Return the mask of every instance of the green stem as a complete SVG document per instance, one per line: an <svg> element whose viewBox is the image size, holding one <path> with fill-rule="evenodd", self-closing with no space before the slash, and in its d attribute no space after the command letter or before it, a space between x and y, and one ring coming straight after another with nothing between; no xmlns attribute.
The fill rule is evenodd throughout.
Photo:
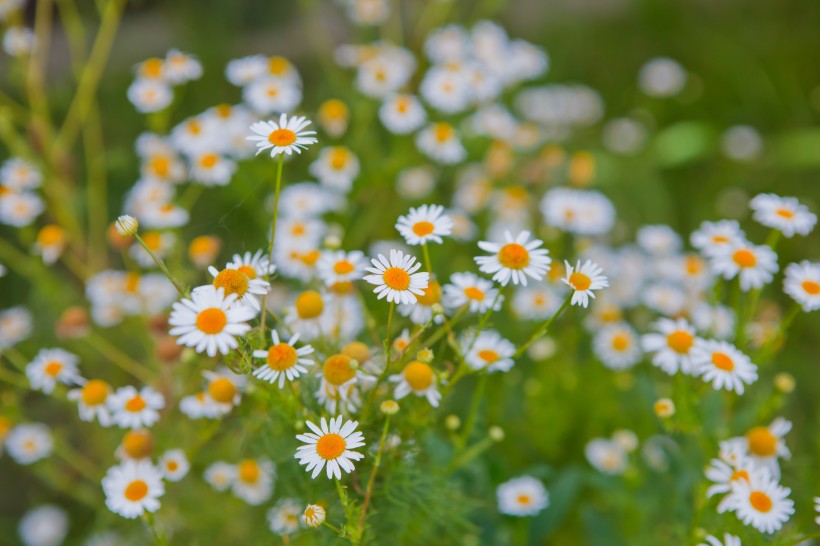
<svg viewBox="0 0 820 546"><path fill-rule="evenodd" d="M522 355L531 344L544 335L552 324L564 311L570 304L572 296L571 292L561 306L552 317L542 324L542 326L534 332L527 342L520 346L513 356L514 359Z"/></svg>
<svg viewBox="0 0 820 546"><path fill-rule="evenodd" d="M389 414L386 418L382 432L373 468L370 475L359 521L359 532L360 540L359 544L361 544L361 537L363 537L367 510L371 499L376 477L380 464L389 426L390 418Z"/></svg>
<svg viewBox="0 0 820 546"><path fill-rule="evenodd" d="M182 284L173 276L162 259L155 255L139 235L137 232L133 235L137 241L150 256L160 269L174 286L182 297L187 297L188 293L186 289L184 289Z"/></svg>
<svg viewBox="0 0 820 546"><path fill-rule="evenodd" d="M461 436L457 439L456 452L456 458L465 447L471 435L476 423L481 400L485 391L488 378L488 374L485 372L479 376L477 385L474 391L470 406L469 412L465 426Z"/></svg>
<svg viewBox="0 0 820 546"><path fill-rule="evenodd" d="M270 232L270 237L267 252L269 264L273 263L273 252L277 225L282 176L284 159L284 154L279 154L275 186L275 191L273 215ZM267 293L262 298L262 306L261 329L264 336L267 310L266 299L267 301ZM266 280L269 280L269 275L266 270Z"/></svg>
<svg viewBox="0 0 820 546"><path fill-rule="evenodd" d="M423 253L427 270L430 276L430 281L432 281L432 263L430 259L429 250L426 242L422 244L423 249Z"/></svg>

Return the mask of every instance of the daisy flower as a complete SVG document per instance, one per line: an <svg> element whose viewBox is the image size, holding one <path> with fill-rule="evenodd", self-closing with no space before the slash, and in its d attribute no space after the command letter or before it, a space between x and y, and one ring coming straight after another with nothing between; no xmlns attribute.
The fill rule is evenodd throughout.
<svg viewBox="0 0 820 546"><path fill-rule="evenodd" d="M420 128L426 122L427 116L425 110L418 98L411 95L403 94L399 94L386 98L379 109L379 118L387 130L394 134L409 134Z"/></svg>
<svg viewBox="0 0 820 546"><path fill-rule="evenodd" d="M541 481L531 476L525 475L510 480L499 485L497 489L498 509L500 513L513 516L535 516L549 505L549 495Z"/></svg>
<svg viewBox="0 0 820 546"><path fill-rule="evenodd" d="M70 390L67 395L68 399L77 401L79 414L80 419L84 421L92 421L96 418L102 426L106 427L111 425L111 414L107 405L107 400L111 392L111 388L109 384L104 381L97 379L93 379L88 381L80 388Z"/></svg>
<svg viewBox="0 0 820 546"><path fill-rule="evenodd" d="M0 167L0 183L7 188L17 191L31 190L40 186L43 180L43 176L39 169L32 163L23 159L14 157L7 160Z"/></svg>
<svg viewBox="0 0 820 546"><path fill-rule="evenodd" d="M741 480L748 481L755 468L754 461L742 454L736 454L734 461L727 461L722 458L726 454L722 452L720 458L712 459L705 472L705 477L714 483L706 491L707 498L719 494L723 494L731 492L734 482Z"/></svg>
<svg viewBox="0 0 820 546"><path fill-rule="evenodd" d="M306 425L314 432L297 435L297 439L305 444L297 449L295 456L299 461L299 465L306 465L306 471L313 471L311 476L314 480L326 465L327 479L341 479L341 470L350 473L355 469L352 461L361 460L365 455L351 450L365 445L363 435L355 429L359 423L355 421L348 421L342 424L342 416L330 419L329 424L323 416L319 427L310 421L306 421Z"/></svg>
<svg viewBox="0 0 820 546"><path fill-rule="evenodd" d="M473 370L481 370L485 369L489 372L501 371L506 373L514 364L512 357L515 353L515 345L503 338L495 331L487 330L480 333L474 338L468 334L461 343L465 361Z"/></svg>
<svg viewBox="0 0 820 546"><path fill-rule="evenodd" d="M598 235L609 232L614 224L616 216L615 209L610 200L602 193L592 190L581 190L559 187L546 192L540 203L540 210L547 224L567 232L582 235Z"/></svg>
<svg viewBox="0 0 820 546"><path fill-rule="evenodd" d="M733 489L725 503L718 509L719 513L734 511L736 516L747 526L751 526L763 533L771 534L779 530L794 512L794 502L788 498L791 490L778 484L767 469L763 468L753 473L748 481L744 480L738 480L733 484Z"/></svg>
<svg viewBox="0 0 820 546"><path fill-rule="evenodd" d="M138 391L134 386L126 386L118 389L107 397L106 403L111 414L113 423L122 428L130 428L134 429L151 426L159 420L159 411L166 405L162 394L147 386Z"/></svg>
<svg viewBox="0 0 820 546"><path fill-rule="evenodd" d="M59 546L63 544L69 529L69 519L65 510L54 505L46 504L27 511L22 517L18 526L18 533L24 546Z"/></svg>
<svg viewBox="0 0 820 546"><path fill-rule="evenodd" d="M784 288L784 292L796 301L802 307L803 311L808 312L820 309L820 264L810 262L806 260L800 262L791 264L785 269Z"/></svg>
<svg viewBox="0 0 820 546"><path fill-rule="evenodd" d="M226 367L223 367L217 371L203 370L203 375L207 381L207 385L205 391L210 398L214 402L213 409L220 415L224 415L230 412L234 406L239 405L241 398L241 390L246 386L246 380L245 376L235 374Z"/></svg>
<svg viewBox="0 0 820 546"><path fill-rule="evenodd" d="M48 224L39 230L34 248L35 252L41 256L44 264L50 265L56 262L62 254L67 242L67 238L65 230L56 225Z"/></svg>
<svg viewBox="0 0 820 546"><path fill-rule="evenodd" d="M527 286L527 276L540 281L550 269L551 260L546 249L539 248L544 242L536 239L530 241L530 231L521 231L514 239L508 230L504 234L505 243L494 243L487 241L480 241L478 245L480 249L493 254L489 256L481 256L473 258L479 266L480 271L493 275L493 280L498 281L501 286L505 286L512 280L513 284Z"/></svg>
<svg viewBox="0 0 820 546"><path fill-rule="evenodd" d="M149 113L161 111L172 103L174 95L170 86L161 80L157 79L138 78L129 87L127 91L127 96L129 100L135 107L138 112L143 113Z"/></svg>
<svg viewBox="0 0 820 546"><path fill-rule="evenodd" d="M165 452L158 460L158 467L165 480L176 482L185 477L190 469L190 464L183 450L179 449L174 449Z"/></svg>
<svg viewBox="0 0 820 546"><path fill-rule="evenodd" d="M190 158L190 176L192 180L200 183L206 186L224 186L229 183L237 168L236 162L212 150L201 150Z"/></svg>
<svg viewBox="0 0 820 546"><path fill-rule="evenodd" d="M456 130L451 124L444 122L437 122L429 125L417 133L416 140L416 144L420 151L433 160L439 163L448 165L460 163L465 158L467 153L460 140Z"/></svg>
<svg viewBox="0 0 820 546"><path fill-rule="evenodd" d="M302 517L302 504L295 499L287 498L279 500L267 513L267 520L271 531L280 536L290 535L298 531L303 523Z"/></svg>
<svg viewBox="0 0 820 546"><path fill-rule="evenodd" d="M215 491L225 491L229 488L237 478L237 467L229 463L222 461L217 461L209 466L205 471L204 476L205 481L209 483Z"/></svg>
<svg viewBox="0 0 820 546"><path fill-rule="evenodd" d="M389 376L389 381L396 383L396 387L394 391L394 399L399 400L412 393L418 396L425 396L432 407L438 407L441 396L437 389L437 379L432 367L428 364L418 361L412 361L406 365L401 373Z"/></svg>
<svg viewBox="0 0 820 546"><path fill-rule="evenodd" d="M778 417L768 426L757 426L748 430L744 436L732 438L726 441L727 448L734 449L742 453L746 453L755 463L756 467L764 467L768 469L773 477L778 478L779 474L778 458L789 459L791 454L784 440L785 435L792 429L792 423L786 419Z"/></svg>
<svg viewBox="0 0 820 546"><path fill-rule="evenodd" d="M283 388L286 380L291 382L309 371L303 366L314 366L314 361L310 358L304 358L314 352L313 346L306 345L296 350L295 346L300 334L294 334L287 343L281 342L277 330L271 330L272 345L266 350L253 350L253 357L265 359L265 364L253 372L254 376L272 384L278 382L279 388Z"/></svg>
<svg viewBox="0 0 820 546"><path fill-rule="evenodd" d="M739 537L726 533L725 533L722 541L716 537L712 535L706 535L704 543L701 543L697 546L741 546L741 540Z"/></svg>
<svg viewBox="0 0 820 546"><path fill-rule="evenodd" d="M196 80L200 78L202 74L202 65L195 57L175 49L172 49L167 52L164 67L164 76L166 80L175 85L184 83L188 81Z"/></svg>
<svg viewBox="0 0 820 546"><path fill-rule="evenodd" d="M0 350L10 347L25 339L30 335L32 328L32 317L30 312L22 306L17 306L0 311Z"/></svg>
<svg viewBox="0 0 820 546"><path fill-rule="evenodd" d="M46 425L38 423L21 424L14 427L7 435L4 442L5 448L12 459L19 464L26 465L34 463L51 455L53 448L53 440L50 430Z"/></svg>
<svg viewBox="0 0 820 546"><path fill-rule="evenodd" d="M276 474L274 464L267 460L244 459L236 467L236 475L231 485L232 493L237 497L254 506L259 505L267 501L272 494Z"/></svg>
<svg viewBox="0 0 820 546"><path fill-rule="evenodd" d="M750 208L754 211L753 218L762 225L776 229L781 232L787 237L791 237L796 234L807 235L811 232L817 220L817 216L809 211L805 205L800 204L795 197L783 197L772 194L759 194L750 201Z"/></svg>
<svg viewBox="0 0 820 546"><path fill-rule="evenodd" d="M746 241L745 233L741 229L738 222L734 220L722 220L717 222L702 222L698 230L691 234L690 241L693 247L699 250L706 256L711 257L724 253L729 249L739 245Z"/></svg>
<svg viewBox="0 0 820 546"><path fill-rule="evenodd" d="M168 322L172 327L169 335L178 336L177 344L194 347L197 352L205 352L212 357L216 355L217 351L224 355L237 347L238 343L235 336L242 336L251 329L247 322L257 314L252 307L233 305L237 298L236 294L225 296L223 289L206 286L193 291L190 298L175 303Z"/></svg>
<svg viewBox="0 0 820 546"><path fill-rule="evenodd" d="M562 286L553 286L545 284L541 284L522 287L517 289L511 303L511 307L516 315L527 320L545 320L551 317L557 312L565 298L564 291Z"/></svg>
<svg viewBox="0 0 820 546"><path fill-rule="evenodd" d="M417 208L411 208L408 214L400 216L395 227L409 245L422 245L428 242L443 243L442 236L449 236L452 232L453 222L445 212L444 206L439 205L423 205Z"/></svg>
<svg viewBox="0 0 820 546"><path fill-rule="evenodd" d="M693 348L691 356L693 369L693 375L702 377L704 381L711 382L716 390L723 388L743 395L745 385L749 385L757 380L757 366L752 363L750 359L731 344L725 341L697 339Z"/></svg>
<svg viewBox="0 0 820 546"><path fill-rule="evenodd" d="M774 273L778 271L777 255L771 248L765 245L754 245L750 243L742 243L717 256L712 258L712 266L716 273L722 275L725 279L730 280L738 276L741 289L747 292L752 289L758 289L772 280Z"/></svg>
<svg viewBox="0 0 820 546"><path fill-rule="evenodd" d="M594 291L610 286L607 277L602 275L602 268L588 259L582 266L579 260L574 268L565 260L565 276L561 281L574 290L570 304L581 306L585 308L588 306L590 297L595 298Z"/></svg>
<svg viewBox="0 0 820 546"><path fill-rule="evenodd" d="M640 248L649 254L655 256L662 256L674 254L678 252L682 245L681 239L677 232L667 225L647 225L640 227L636 235L636 240Z"/></svg>
<svg viewBox="0 0 820 546"><path fill-rule="evenodd" d="M132 519L142 516L146 512L156 512L160 507L159 497L163 496L165 492L161 474L148 460L134 461L130 460L109 469L102 481L103 490L106 496L106 506L113 512L125 518Z"/></svg>
<svg viewBox="0 0 820 546"><path fill-rule="evenodd" d="M32 388L48 394L52 392L58 382L68 385L82 383L82 379L77 368L77 364L79 360L77 356L61 349L42 349L26 367L26 373Z"/></svg>
<svg viewBox="0 0 820 546"><path fill-rule="evenodd" d="M339 283L344 283L360 279L364 268L366 264L366 259L364 255L361 251L354 251L348 252L341 250L336 251L323 251L320 256L317 262L316 267L318 274L327 287L331 287Z"/></svg>
<svg viewBox="0 0 820 546"><path fill-rule="evenodd" d="M215 401L205 391L201 391L195 394L183 397L180 401L179 406L181 412L191 419L210 418L216 418L223 414L219 410L219 404Z"/></svg>
<svg viewBox="0 0 820 546"><path fill-rule="evenodd" d="M256 277L254 272L247 267L239 266L229 262L221 272L212 266L208 268L209 273L214 277L213 286L217 290L222 288L226 298L234 294L238 303L248 306L258 312L261 307L260 298L268 293L270 289L270 283L262 278ZM245 271L254 275L253 279Z"/></svg>
<svg viewBox="0 0 820 546"><path fill-rule="evenodd" d="M343 146L332 146L321 149L315 161L310 164L309 171L324 187L344 193L349 191L360 171L360 164L358 158L347 148Z"/></svg>
<svg viewBox="0 0 820 546"><path fill-rule="evenodd" d="M612 440L601 438L597 438L590 441L585 448L585 454L587 459L591 465L601 472L611 475L616 475L621 474L626 470L627 462L627 454L619 444Z"/></svg>
<svg viewBox="0 0 820 546"><path fill-rule="evenodd" d="M493 310L498 311L501 307L504 297L498 295L498 290L494 286L492 282L471 272L453 273L450 278L450 283L443 286L442 304L446 307L452 309L456 309L466 305L471 313L485 313L493 304Z"/></svg>
<svg viewBox="0 0 820 546"><path fill-rule="evenodd" d="M643 335L641 339L643 350L649 353L654 353L652 357L652 363L669 375L674 375L679 369L687 375L693 371L691 356L693 347L697 338L695 330L684 318L675 320L662 318L651 325L655 332Z"/></svg>
<svg viewBox="0 0 820 546"><path fill-rule="evenodd" d="M320 526L326 520L326 512L324 508L319 505L309 504L305 509L302 518L306 526L313 528Z"/></svg>
<svg viewBox="0 0 820 546"><path fill-rule="evenodd" d="M637 334L632 327L625 323L617 323L601 329L595 336L593 340L593 350L598 358L603 362L605 366L613 370L621 370L629 368L638 363L642 356Z"/></svg>
<svg viewBox="0 0 820 546"><path fill-rule="evenodd" d="M275 112L291 112L301 103L303 96L299 86L275 77L265 77L252 82L243 89L242 97L245 103L258 114L269 115Z"/></svg>
<svg viewBox="0 0 820 546"><path fill-rule="evenodd" d="M275 272L276 268L275 264L270 263L266 252L262 250L258 250L254 253L247 251L243 254L234 254L231 261L228 265L245 274L248 278L252 280L258 277L271 275Z"/></svg>
<svg viewBox="0 0 820 546"><path fill-rule="evenodd" d="M315 131L303 131L311 122L304 117L289 117L282 113L278 123L271 121L261 121L253 124L250 128L255 135L249 136L247 140L256 141L257 153L270 149L271 158L283 153L289 155L294 152L299 153L310 145L319 141L311 135L316 135Z"/></svg>
<svg viewBox="0 0 820 546"><path fill-rule="evenodd" d="M384 255L379 254L377 259L371 259L373 266L365 269L372 274L364 277L365 281L376 286L374 293L378 294L378 299L386 298L388 302L409 304L417 302L417 296L422 296L429 283L430 274L426 272L417 272L421 267L421 263L416 261L416 257L391 248L389 261Z"/></svg>

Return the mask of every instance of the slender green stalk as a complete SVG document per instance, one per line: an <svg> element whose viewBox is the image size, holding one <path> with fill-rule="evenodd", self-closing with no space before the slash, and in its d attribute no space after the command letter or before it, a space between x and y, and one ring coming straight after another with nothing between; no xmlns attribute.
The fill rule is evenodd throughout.
<svg viewBox="0 0 820 546"><path fill-rule="evenodd" d="M129 356L124 353L115 345L111 343L104 337L95 333L90 333L86 338L90 345L96 348L99 352L113 363L128 373L147 384L154 380L154 374L147 368Z"/></svg>
<svg viewBox="0 0 820 546"><path fill-rule="evenodd" d="M359 526L360 543L363 536L367 510L372 496L375 480L380 464L390 422L390 415L387 415L380 439L379 446L370 476L367 487L358 524Z"/></svg>
<svg viewBox="0 0 820 546"><path fill-rule="evenodd" d="M531 344L544 335L552 324L564 311L570 304L572 296L571 292L561 306L552 317L542 324L542 326L536 330L526 343L520 346L514 354L513 359L521 356Z"/></svg>
<svg viewBox="0 0 820 546"><path fill-rule="evenodd" d="M430 258L428 246L426 242L422 244L425 263L427 270L430 275L430 281L432 281L432 263Z"/></svg>
<svg viewBox="0 0 820 546"><path fill-rule="evenodd" d="M150 530L155 542L156 546L166 546L168 543L167 539L157 526L153 513L149 512L145 512L144 519L146 523Z"/></svg>
<svg viewBox="0 0 820 546"><path fill-rule="evenodd" d="M277 225L283 168L284 158L284 154L279 154L279 161L278 159L275 187L274 207L271 225L269 242L267 251L268 259L268 264L273 263L273 252ZM267 294L264 294L262 301L261 329L264 336L267 310L266 299L267 301ZM270 275L266 272L266 280L269 280Z"/></svg>
<svg viewBox="0 0 820 546"><path fill-rule="evenodd" d="M162 259L155 255L151 249L146 244L139 234L135 233L134 236L137 241L150 256L160 269L174 286L181 296L185 297L188 295L188 291L183 286L171 273Z"/></svg>

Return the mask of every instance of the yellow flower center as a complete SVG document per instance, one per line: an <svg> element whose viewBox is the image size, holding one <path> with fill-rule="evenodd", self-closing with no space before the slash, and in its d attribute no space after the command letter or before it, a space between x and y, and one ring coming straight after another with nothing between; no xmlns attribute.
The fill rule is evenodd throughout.
<svg viewBox="0 0 820 546"><path fill-rule="evenodd" d="M748 482L750 478L748 472L745 470L735 470L730 477L730 481L737 481L742 479Z"/></svg>
<svg viewBox="0 0 820 546"><path fill-rule="evenodd" d="M741 268L749 268L754 267L757 263L757 259L754 253L746 249L741 249L734 252L732 256L733 261Z"/></svg>
<svg viewBox="0 0 820 546"><path fill-rule="evenodd" d="M299 255L298 258L303 263L308 266L314 266L320 256L320 252L317 250L313 250L306 253Z"/></svg>
<svg viewBox="0 0 820 546"><path fill-rule="evenodd" d="M142 76L149 78L158 78L161 76L163 65L163 61L158 58L151 58L144 61L140 69Z"/></svg>
<svg viewBox="0 0 820 546"><path fill-rule="evenodd" d="M768 457L776 455L777 451L777 438L771 433L767 427L758 426L751 429L747 432L746 436L749 446L749 451L754 455L761 457Z"/></svg>
<svg viewBox="0 0 820 546"><path fill-rule="evenodd" d="M719 369L730 372L733 371L735 366L733 361L727 354L716 352L712 354L711 360L714 366Z"/></svg>
<svg viewBox="0 0 820 546"><path fill-rule="evenodd" d="M592 283L590 277L583 273L575 271L571 274L569 278L569 282L572 287L577 291L585 291L589 289Z"/></svg>
<svg viewBox="0 0 820 546"><path fill-rule="evenodd" d="M416 223L412 226L412 230L417 236L422 237L433 233L435 227L433 223L426 221L421 221Z"/></svg>
<svg viewBox="0 0 820 546"><path fill-rule="evenodd" d="M529 495L523 494L519 495L518 495L516 501L520 504L524 505L528 505L531 503L531 499Z"/></svg>
<svg viewBox="0 0 820 546"><path fill-rule="evenodd" d="M704 266L704 262L700 257L692 255L688 255L685 260L685 268L687 275L694 276L698 274L703 270Z"/></svg>
<svg viewBox="0 0 820 546"><path fill-rule="evenodd" d="M219 242L215 237L207 236L199 236L192 240L189 246L189 255L193 257L208 257L217 253L219 249Z"/></svg>
<svg viewBox="0 0 820 546"><path fill-rule="evenodd" d="M145 430L129 431L124 438L122 445L123 449L128 456L133 459L141 459L150 456L153 450L154 444L153 438L149 432Z"/></svg>
<svg viewBox="0 0 820 546"><path fill-rule="evenodd" d="M199 163L202 168L209 169L213 168L217 164L219 157L216 153L205 153L199 158Z"/></svg>
<svg viewBox="0 0 820 546"><path fill-rule="evenodd" d="M46 247L60 245L65 242L65 234L61 227L54 225L45 225L39 232L37 236L37 240L40 245Z"/></svg>
<svg viewBox="0 0 820 546"><path fill-rule="evenodd" d="M132 398L127 401L124 406L127 411L134 413L139 412L146 408L146 403L144 399L138 394Z"/></svg>
<svg viewBox="0 0 820 546"><path fill-rule="evenodd" d="M279 56L274 56L269 58L268 63L268 68L271 74L278 76L285 74L288 70L289 65L289 61L283 57Z"/></svg>
<svg viewBox="0 0 820 546"><path fill-rule="evenodd" d="M772 509L773 503L771 498L765 493L761 491L752 491L749 496L749 501L753 508L759 512L767 513Z"/></svg>
<svg viewBox="0 0 820 546"><path fill-rule="evenodd" d="M454 128L449 124L444 122L435 124L434 129L434 135L436 140L441 143L445 142L452 139L455 133Z"/></svg>
<svg viewBox="0 0 820 546"><path fill-rule="evenodd" d="M53 361L46 364L43 369L45 374L51 377L56 377L60 372L63 368L63 364L57 361Z"/></svg>
<svg viewBox="0 0 820 546"><path fill-rule="evenodd" d="M800 284L803 290L810 295L816 295L820 294L820 283L813 281L809 280L805 280Z"/></svg>
<svg viewBox="0 0 820 546"><path fill-rule="evenodd" d="M238 466L238 475L240 480L246 483L256 483L261 475L261 471L256 461L249 459L245 459Z"/></svg>
<svg viewBox="0 0 820 546"><path fill-rule="evenodd" d="M309 290L302 293L297 297L295 304L296 311L300 319L312 319L318 317L324 311L324 305L322 297L320 293L316 291Z"/></svg>
<svg viewBox="0 0 820 546"><path fill-rule="evenodd" d="M783 208L776 210L776 214L781 217L786 219L790 219L794 218L795 214L793 210L787 209L781 209Z"/></svg>
<svg viewBox="0 0 820 546"><path fill-rule="evenodd" d="M170 460L166 462L166 469L170 472L175 472L179 467L178 463L174 460Z"/></svg>
<svg viewBox="0 0 820 546"><path fill-rule="evenodd" d="M423 391L427 389L432 385L434 376L432 368L427 364L417 361L413 361L406 366L403 371L403 376L413 391Z"/></svg>
<svg viewBox="0 0 820 546"><path fill-rule="evenodd" d="M107 398L109 391L109 385L103 381L95 379L87 382L81 392L83 403L88 406L96 406L102 404Z"/></svg>
<svg viewBox="0 0 820 546"><path fill-rule="evenodd" d="M143 480L136 480L129 483L124 492L124 495L126 499L132 502L137 502L144 498L148 493L148 486Z"/></svg>
<svg viewBox="0 0 820 546"><path fill-rule="evenodd" d="M728 237L721 235L716 235L712 237L712 239L713 243L718 244L724 244L729 242L729 241Z"/></svg>
<svg viewBox="0 0 820 546"><path fill-rule="evenodd" d="M347 260L340 260L334 264L333 269L335 273L341 275L348 274L354 271L355 267L352 263Z"/></svg>
<svg viewBox="0 0 820 546"><path fill-rule="evenodd" d="M268 137L269 142L275 146L282 147L291 145L297 140L297 135L291 129L281 128L271 132Z"/></svg>
<svg viewBox="0 0 820 546"><path fill-rule="evenodd" d="M417 300L420 305L431 306L440 301L442 292L440 284L434 280L430 280L428 286L424 291L424 295L417 296Z"/></svg>
<svg viewBox="0 0 820 546"><path fill-rule="evenodd" d="M481 290L476 287L468 287L463 290L463 292L468 299L479 301L483 301L485 297L485 293Z"/></svg>
<svg viewBox="0 0 820 546"><path fill-rule="evenodd" d="M618 334L613 337L612 342L612 346L614 350L619 351L623 351L627 349L630 345L628 336L622 334Z"/></svg>
<svg viewBox="0 0 820 546"><path fill-rule="evenodd" d="M298 359L297 353L294 347L287 343L280 343L277 345L269 347L266 359L267 364L272 370L283 371L288 369L295 365Z"/></svg>
<svg viewBox="0 0 820 546"><path fill-rule="evenodd" d="M319 439L316 445L316 449L319 456L326 460L336 459L343 454L346 448L346 441L338 434L331 433L323 436Z"/></svg>
<svg viewBox="0 0 820 546"><path fill-rule="evenodd" d="M500 355L495 351L490 349L484 349L479 351L478 351L477 355L483 360L487 363L490 364L498 360Z"/></svg>
<svg viewBox="0 0 820 546"><path fill-rule="evenodd" d="M403 114L406 113L410 106L411 102L408 96L401 96L396 98L395 103L395 107L398 112Z"/></svg>
<svg viewBox="0 0 820 546"><path fill-rule="evenodd" d="M329 383L336 386L343 385L355 377L355 371L351 365L351 358L343 354L336 354L328 358L323 365L323 377Z"/></svg>
<svg viewBox="0 0 820 546"><path fill-rule="evenodd" d="M242 265L237 267L237 271L241 272L243 274L251 280L256 279L257 275L256 271L254 267L250 265Z"/></svg>
<svg viewBox="0 0 820 546"><path fill-rule="evenodd" d="M244 296L248 289L249 285L249 279L244 273L234 269L224 269L214 278L213 285L216 288L223 288L225 296L232 294L236 294L238 298Z"/></svg>
<svg viewBox="0 0 820 546"><path fill-rule="evenodd" d="M360 363L366 362L370 357L370 350L367 345L359 341L354 341L342 347L341 353L355 360Z"/></svg>
<svg viewBox="0 0 820 546"><path fill-rule="evenodd" d="M345 148L341 147L335 147L331 149L330 158L330 165L332 169L337 170L344 168L348 161L349 156L348 152Z"/></svg>
<svg viewBox="0 0 820 546"><path fill-rule="evenodd" d="M405 270L399 267L392 267L387 269L383 274L383 279L386 285L390 288L401 291L408 289L411 281L410 276Z"/></svg>
<svg viewBox="0 0 820 546"><path fill-rule="evenodd" d="M223 103L216 106L216 111L218 116L222 118L229 118L232 113L232 106L225 103Z"/></svg>
<svg viewBox="0 0 820 546"><path fill-rule="evenodd" d="M671 349L680 354L688 354L691 347L694 341L694 335L682 330L678 330L667 335L667 344Z"/></svg>
<svg viewBox="0 0 820 546"><path fill-rule="evenodd" d="M222 332L227 323L227 316L224 311L218 308L208 308L198 313L196 320L196 328L205 334L212 335Z"/></svg>
<svg viewBox="0 0 820 546"><path fill-rule="evenodd" d="M156 252L160 249L161 243L161 236L159 232L152 231L145 233L142 237L145 244L152 252Z"/></svg>
<svg viewBox="0 0 820 546"><path fill-rule="evenodd" d="M200 134L202 130L202 126L198 120L193 119L188 121L186 126L188 131L192 134L196 135Z"/></svg>
<svg viewBox="0 0 820 546"><path fill-rule="evenodd" d="M231 403L237 393L237 389L233 382L224 377L219 377L209 382L208 387L208 392L212 399L221 403Z"/></svg>
<svg viewBox="0 0 820 546"><path fill-rule="evenodd" d="M168 175L170 170L170 162L168 158L164 156L157 156L150 160L148 165L149 169L153 171L157 176L164 177Z"/></svg>
<svg viewBox="0 0 820 546"><path fill-rule="evenodd" d="M126 274L124 286L125 291L132 294L137 292L139 287L140 279L140 275L137 273L130 272Z"/></svg>
<svg viewBox="0 0 820 546"><path fill-rule="evenodd" d="M498 253L498 259L501 265L507 268L519 270L524 268L530 263L530 257L529 253L525 247L516 243L508 243L501 248Z"/></svg>

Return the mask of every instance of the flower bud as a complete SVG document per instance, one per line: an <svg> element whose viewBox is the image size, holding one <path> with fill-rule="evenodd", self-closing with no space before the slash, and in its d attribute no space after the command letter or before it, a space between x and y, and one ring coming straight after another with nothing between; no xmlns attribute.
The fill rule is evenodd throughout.
<svg viewBox="0 0 820 546"><path fill-rule="evenodd" d="M315 528L323 524L326 518L326 512L324 508L315 504L308 504L304 512L303 517L304 522L308 527Z"/></svg>
<svg viewBox="0 0 820 546"><path fill-rule="evenodd" d="M424 363L428 364L433 361L434 357L433 351L429 349L421 349L417 354L417 360Z"/></svg>
<svg viewBox="0 0 820 546"><path fill-rule="evenodd" d="M672 400L667 398L663 398L655 401L653 408L656 415L661 418L669 418L675 414L675 406Z"/></svg>
<svg viewBox="0 0 820 546"><path fill-rule="evenodd" d="M497 426L493 426L488 429L488 434L491 440L495 442L499 442L503 440L505 436L505 432L501 427Z"/></svg>
<svg viewBox="0 0 820 546"><path fill-rule="evenodd" d="M380 410L386 415L394 415L399 411L400 407L396 401L392 400L387 400L381 403Z"/></svg>
<svg viewBox="0 0 820 546"><path fill-rule="evenodd" d="M127 215L119 216L115 223L116 228L120 235L125 236L130 236L136 234L139 225L137 219L131 216Z"/></svg>
<svg viewBox="0 0 820 546"><path fill-rule="evenodd" d="M452 414L445 417L445 427L452 431L456 430L460 427L461 423L460 418L456 415Z"/></svg>

